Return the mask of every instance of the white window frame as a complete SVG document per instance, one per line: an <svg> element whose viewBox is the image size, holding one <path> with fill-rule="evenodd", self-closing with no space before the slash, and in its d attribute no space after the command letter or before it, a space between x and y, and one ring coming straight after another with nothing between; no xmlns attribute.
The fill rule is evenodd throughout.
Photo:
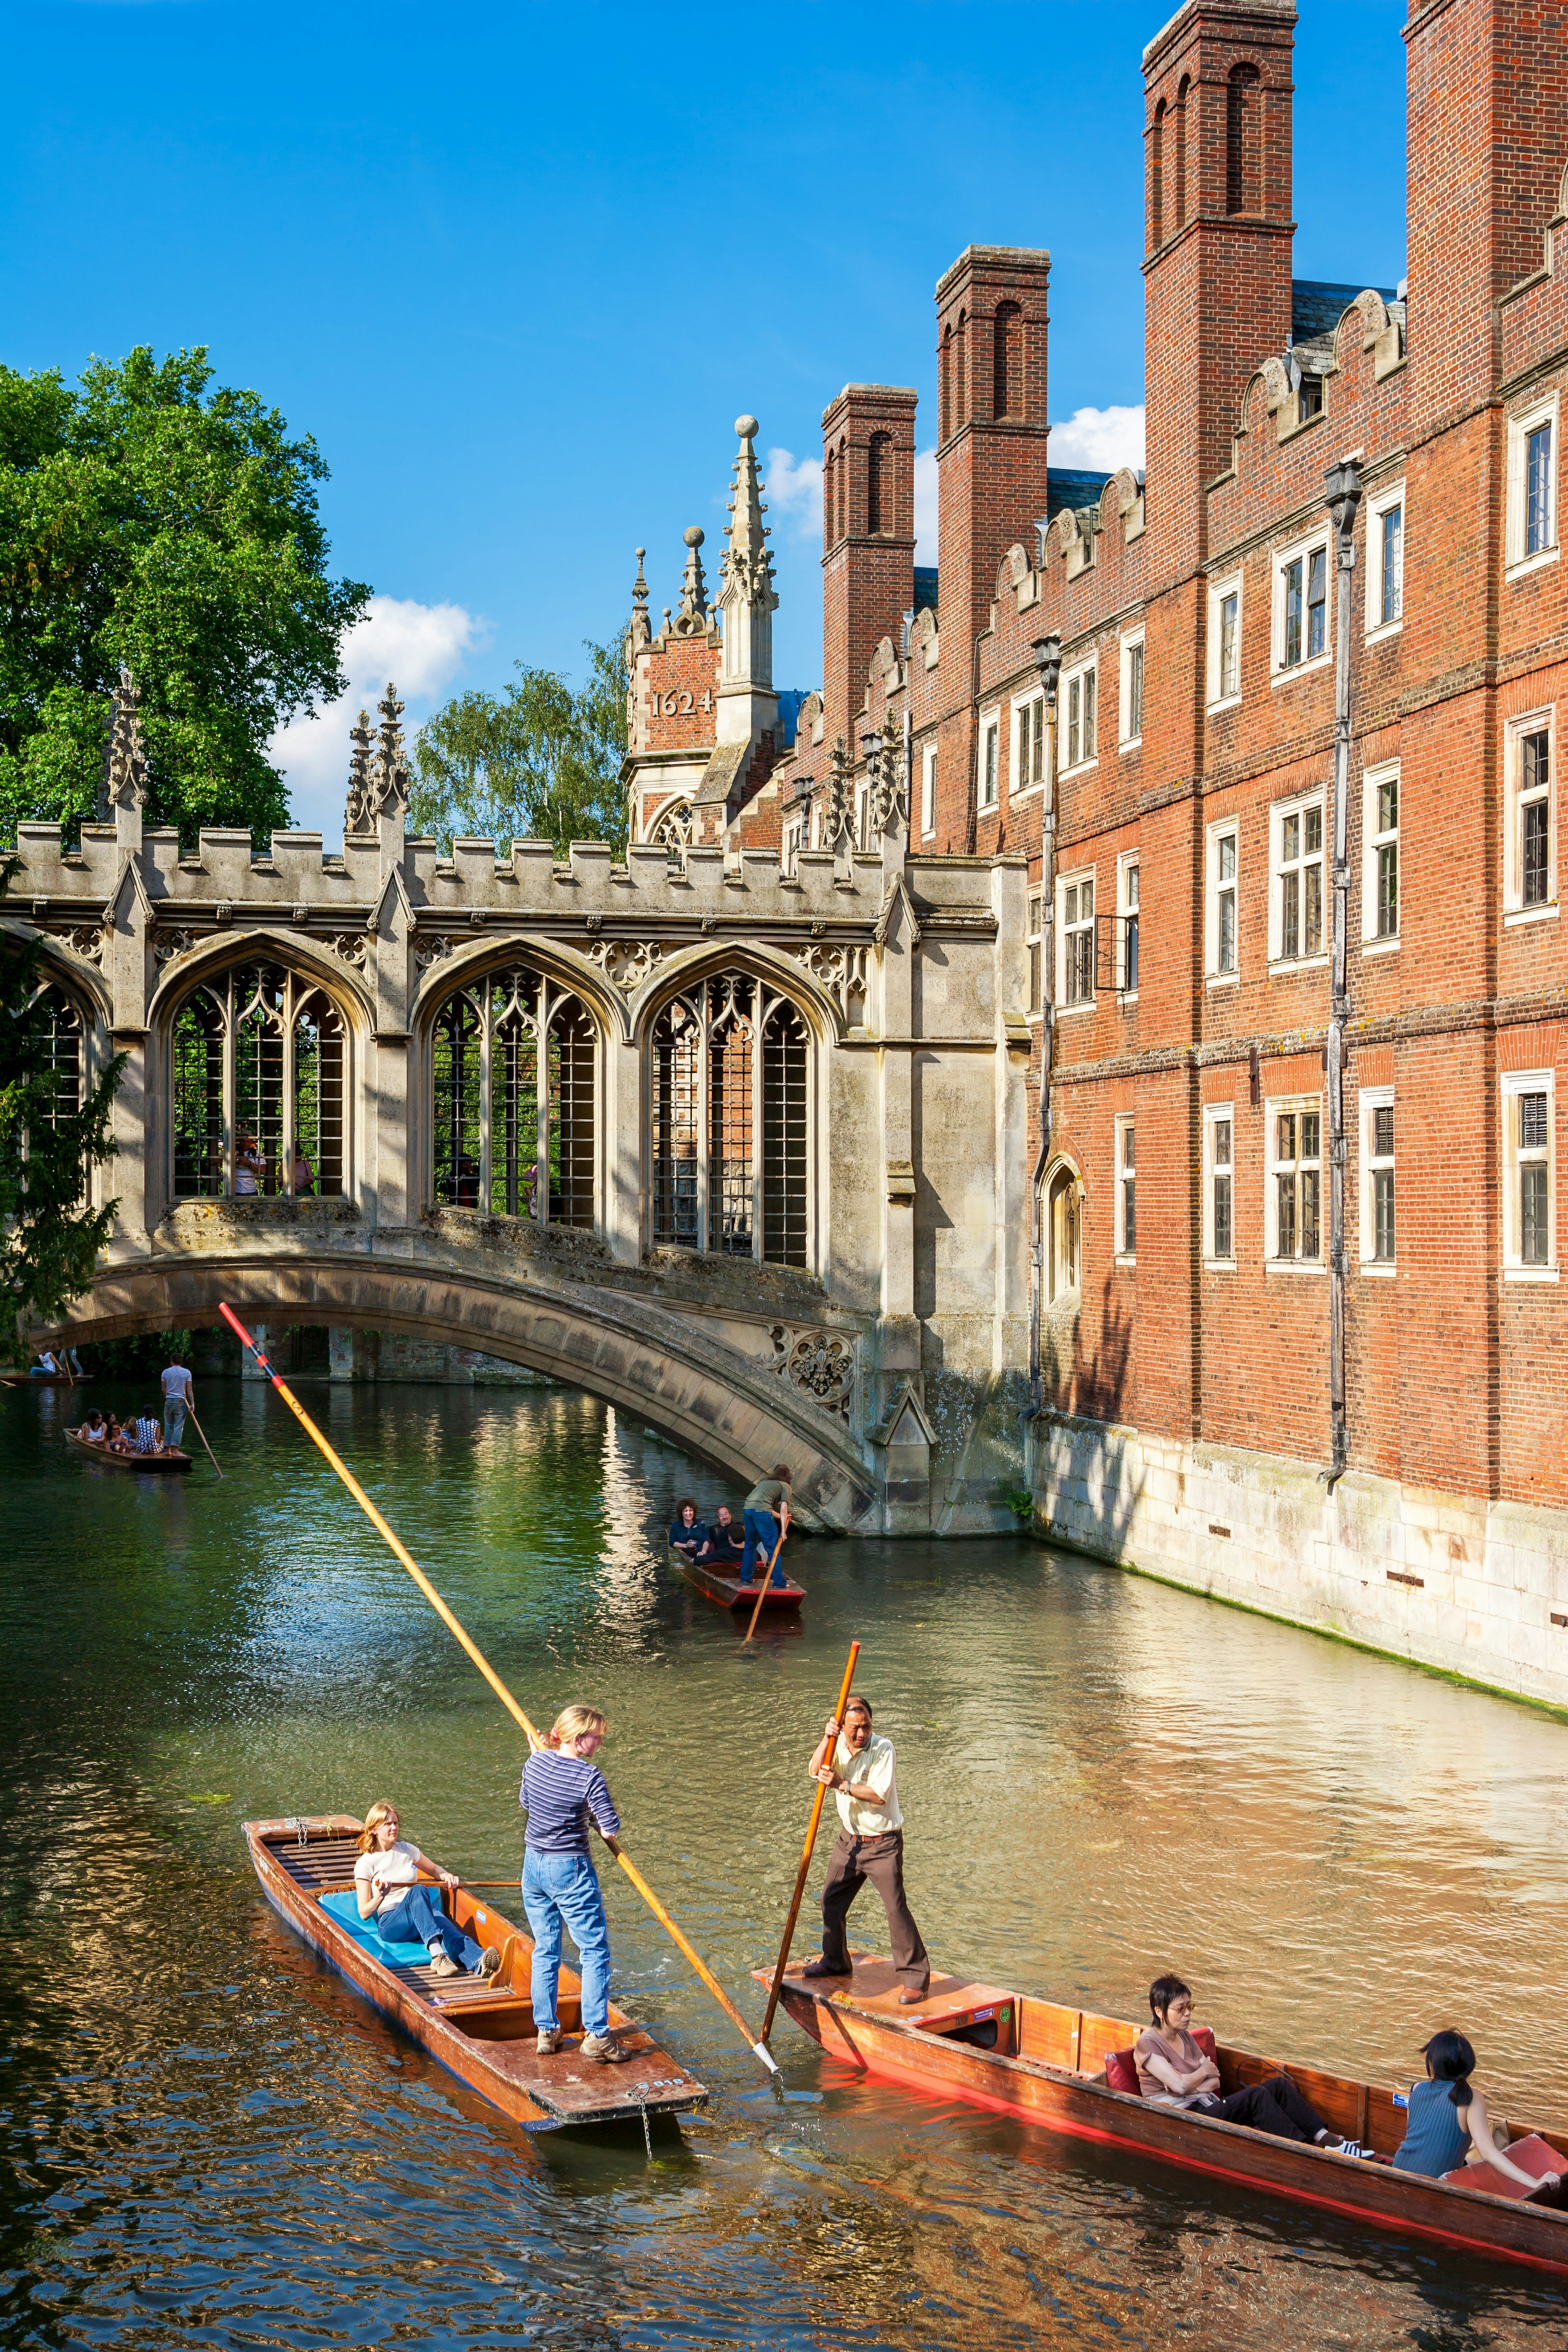
<svg viewBox="0 0 1568 2352"><path fill-rule="evenodd" d="M805 841L805 817L802 812L784 821L781 840L781 872L784 878L792 879L797 876L799 856Z"/></svg>
<svg viewBox="0 0 1568 2352"><path fill-rule="evenodd" d="M1393 1152L1381 1155L1376 1150L1376 1112L1395 1109L1395 1094L1393 1086L1362 1087L1359 1093L1360 1165L1360 1257L1362 1273L1383 1279L1394 1276L1397 1258L1380 1259L1376 1256L1375 1177L1382 1171L1396 1171L1398 1134L1397 1119L1394 1128ZM1398 1182L1394 1176L1394 1243L1397 1255L1398 1216Z"/></svg>
<svg viewBox="0 0 1568 2352"><path fill-rule="evenodd" d="M1128 986L1126 946L1128 919L1139 917L1139 946L1141 964L1141 890L1140 853L1137 848L1119 854L1117 864L1117 894L1114 968L1117 991L1123 1003L1136 1003L1139 991L1136 982Z"/></svg>
<svg viewBox="0 0 1568 2352"><path fill-rule="evenodd" d="M1321 1092L1268 1099L1264 1104L1265 1120L1264 1224L1266 1271L1310 1276L1326 1276L1329 1161L1325 1147L1325 1115ZM1299 1250L1285 1257L1279 1253L1278 1176L1288 1166L1300 1172L1303 1163L1318 1174L1317 1215L1318 1255L1303 1256ZM1293 1116L1297 1120L1297 1158L1288 1162L1279 1158L1279 1121L1283 1116ZM1317 1117L1317 1155L1302 1154L1300 1121L1303 1116ZM1298 1191L1297 1223L1298 1237L1301 1229Z"/></svg>
<svg viewBox="0 0 1568 2352"><path fill-rule="evenodd" d="M1237 1131L1233 1102L1204 1104L1204 1255L1205 1265L1215 1270L1235 1271L1237 1264L1236 1244L1237 1190ZM1215 1253L1215 1181L1217 1175L1227 1175L1230 1185L1230 1249L1223 1257ZM1228 1126L1230 1156L1227 1167L1217 1164L1215 1126L1222 1121Z"/></svg>
<svg viewBox="0 0 1568 2352"><path fill-rule="evenodd" d="M1278 686L1317 672L1331 663L1333 656L1333 625L1334 566L1330 530L1325 525L1289 545L1272 551L1271 685ZM1286 665L1286 586L1288 571L1299 560L1302 566L1303 606L1303 631L1307 625L1306 590L1310 581L1310 558L1320 551L1324 556L1324 625L1322 651L1311 656L1304 650L1300 660Z"/></svg>
<svg viewBox="0 0 1568 2352"><path fill-rule="evenodd" d="M1038 691L1014 700L1012 707L1009 765L1009 798L1016 798L1045 788L1049 736L1045 723L1045 697ZM1033 773L1032 752L1037 749L1039 773Z"/></svg>
<svg viewBox="0 0 1568 2352"><path fill-rule="evenodd" d="M1502 1209L1503 1280L1513 1282L1558 1282L1556 1224L1554 1070L1508 1071L1500 1076L1504 1178ZM1548 1181L1548 1255L1545 1264L1526 1264L1521 1257L1521 1170L1527 1160L1538 1160L1539 1154L1521 1149L1520 1097L1544 1092L1547 1101L1544 1159Z"/></svg>
<svg viewBox="0 0 1568 2352"><path fill-rule="evenodd" d="M1141 746L1142 738L1143 702L1146 698L1147 679L1144 628L1141 626L1121 637L1120 650L1119 748L1122 751L1129 751ZM1140 691L1136 731L1133 727L1132 688L1135 651L1139 657Z"/></svg>
<svg viewBox="0 0 1568 2352"><path fill-rule="evenodd" d="M1362 934L1363 953L1374 955L1396 950L1400 943L1399 916L1402 902L1403 862L1401 851L1402 780L1399 761L1384 761L1363 772L1363 845ZM1380 936L1377 928L1379 888L1380 850L1392 845L1395 856L1395 927L1393 932ZM1380 809L1382 789L1391 782L1395 787L1395 824L1391 829L1381 826Z"/></svg>
<svg viewBox="0 0 1568 2352"><path fill-rule="evenodd" d="M1205 865L1205 963L1206 985L1212 988L1238 984L1240 969L1240 934L1239 913L1240 891L1239 818L1232 816L1213 822L1207 828ZM1230 969L1222 971L1218 962L1220 933L1219 919L1221 843L1228 837L1234 847L1234 875L1222 886L1235 893L1235 919L1233 928L1234 961Z"/></svg>
<svg viewBox="0 0 1568 2352"><path fill-rule="evenodd" d="M923 838L933 838L935 834L936 790L938 761L938 745L933 742L925 746L922 752L921 777L921 831Z"/></svg>
<svg viewBox="0 0 1568 2352"><path fill-rule="evenodd" d="M1558 394L1555 390L1508 419L1505 577L1511 582L1557 561L1560 553L1558 525L1558 487L1561 469L1561 444ZM1548 493L1549 505L1547 542L1538 551L1527 553L1527 463L1530 436L1542 425L1550 425L1552 437Z"/></svg>
<svg viewBox="0 0 1568 2352"><path fill-rule="evenodd" d="M1402 631L1405 537L1408 519L1405 479L1383 488L1368 499L1365 553L1364 622L1366 642L1373 643L1394 636ZM1396 614L1386 621L1382 616L1384 520L1395 507L1401 510L1401 520Z"/></svg>
<svg viewBox="0 0 1568 2352"><path fill-rule="evenodd" d="M1242 641L1244 602L1243 575L1239 570L1210 583L1208 596L1207 673L1206 701L1210 712L1237 707L1242 699ZM1232 594L1236 597L1235 656L1235 676L1227 689L1222 665L1222 622L1224 604Z"/></svg>
<svg viewBox="0 0 1568 2352"><path fill-rule="evenodd" d="M1000 709L994 707L981 714L980 730L979 808L983 811L994 811L1000 803L1001 727Z"/></svg>
<svg viewBox="0 0 1568 2352"><path fill-rule="evenodd" d="M1026 892L1026 945L1028 962L1028 1010L1031 1019L1043 1018L1045 976L1043 960L1043 891L1037 888Z"/></svg>
<svg viewBox="0 0 1568 2352"><path fill-rule="evenodd" d="M1131 1265L1136 1264L1136 1112L1116 1115L1114 1121L1113 1203L1115 1232L1115 1258L1118 1265ZM1130 1179L1133 1186L1133 1236L1130 1245L1126 1231L1126 1184ZM1133 1160L1130 1167L1127 1162L1126 1149L1129 1137L1132 1139Z"/></svg>
<svg viewBox="0 0 1568 2352"><path fill-rule="evenodd" d="M1270 864L1269 965L1284 971L1314 969L1330 961L1329 847L1326 834L1325 795L1320 787L1271 806L1269 817ZM1299 875L1297 950L1287 955L1284 943L1284 906L1286 888L1285 839L1288 822L1294 817L1299 822L1299 852L1291 866ZM1300 944L1305 937L1308 866L1314 862L1320 866L1319 947L1308 953ZM1314 853L1305 847L1310 812L1318 817L1319 845Z"/></svg>
<svg viewBox="0 0 1568 2352"><path fill-rule="evenodd" d="M1096 1006L1098 916L1097 869L1093 866L1058 877L1055 917L1058 1017L1068 1017L1093 1012ZM1089 960L1089 993L1069 1003L1068 996L1068 931L1067 919L1067 894L1070 888L1080 894L1078 903L1081 908L1081 891L1086 883L1093 893L1093 906L1088 925L1090 935ZM1080 936L1087 926L1080 916L1075 916L1073 936Z"/></svg>
<svg viewBox="0 0 1568 2352"><path fill-rule="evenodd" d="M1505 722L1504 762L1506 818L1504 846L1504 922L1507 929L1557 918L1560 913L1556 862L1559 831L1557 817L1558 782L1558 753L1555 731L1555 705L1510 717ZM1548 736L1548 895L1544 901L1525 905L1523 895L1523 845L1525 797L1525 740L1542 731Z"/></svg>
<svg viewBox="0 0 1568 2352"><path fill-rule="evenodd" d="M1058 764L1060 774L1078 773L1098 764L1099 721L1098 655L1077 664L1061 677L1058 708ZM1072 699L1075 688L1080 696L1077 757L1072 755ZM1092 733L1092 748L1085 751L1083 740L1086 733Z"/></svg>

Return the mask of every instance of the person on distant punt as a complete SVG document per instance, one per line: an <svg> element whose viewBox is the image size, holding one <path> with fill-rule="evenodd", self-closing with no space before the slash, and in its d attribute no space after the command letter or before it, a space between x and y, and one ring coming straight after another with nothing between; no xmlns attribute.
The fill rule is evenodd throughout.
<svg viewBox="0 0 1568 2352"><path fill-rule="evenodd" d="M743 1545L727 1505L721 1505L717 1507L714 1524L710 1530L711 1559L714 1565L728 1567L743 1561Z"/></svg>
<svg viewBox="0 0 1568 2352"><path fill-rule="evenodd" d="M501 1956L494 1945L481 1949L443 1910L430 1887L416 1883L421 1865L448 1891L456 1891L459 1882L452 1874L437 1870L414 1843L400 1840L397 1809L384 1801L373 1804L365 1817L354 1873L356 1899L361 1920L374 1919L377 1934L387 1943L417 1942L427 1946L432 1974L445 1979L468 1971L487 1979L499 1969Z"/></svg>
<svg viewBox="0 0 1568 2352"><path fill-rule="evenodd" d="M610 2035L608 2014L610 1948L601 1891L588 1849L588 1814L615 1854L620 1821L601 1770L593 1760L607 1732L607 1719L597 1708L576 1704L563 1710L546 1739L526 1759L519 1797L527 1816L521 1892L527 1919L534 1939L531 1987L539 2055L551 2055L561 2048L558 1992L563 1928L570 1930L581 1962L582 2055L604 2063L621 2063L628 2055Z"/></svg>
<svg viewBox="0 0 1568 2352"><path fill-rule="evenodd" d="M787 1580L775 1557L791 1518L791 1473L786 1465L777 1465L771 1478L759 1481L746 1496L743 1507L744 1542L741 1582L753 1582L753 1563L760 1554L764 1576L770 1561L773 1562L772 1583L782 1588Z"/></svg>
<svg viewBox="0 0 1568 2352"><path fill-rule="evenodd" d="M1344 2140L1325 2124L1283 2073L1223 2095L1219 2071L1188 2031L1193 2009L1191 1989L1174 1974L1159 1977L1150 1987L1149 2000L1152 2022L1138 2037L1132 2050L1141 2094L1151 2103L1188 2109L1210 2117L1247 2126L1276 2137L1358 2156L1363 2152L1359 2143Z"/></svg>
<svg viewBox="0 0 1568 2352"><path fill-rule="evenodd" d="M29 1378L36 1379L58 1377L60 1367L54 1354L47 1349L39 1349L38 1361L29 1368Z"/></svg>
<svg viewBox="0 0 1568 2352"><path fill-rule="evenodd" d="M1424 2045L1427 2080L1411 2084L1405 2137L1393 2159L1394 2168L1436 2179L1468 2163L1479 2169L1489 2166L1509 2179L1531 2189L1556 2189L1563 2176L1555 2171L1537 2178L1515 2164L1496 2142L1483 2095L1468 2080L1477 2063L1472 2043L1462 2032L1446 2029ZM1489 2184L1479 2178L1473 2186L1485 2190Z"/></svg>
<svg viewBox="0 0 1568 2352"><path fill-rule="evenodd" d="M188 1369L176 1362L171 1362L162 1372L163 1422L165 1439L170 1448L178 1449L182 1444L186 1411L194 1408L194 1386L192 1375Z"/></svg>
<svg viewBox="0 0 1568 2352"><path fill-rule="evenodd" d="M668 1529L668 1541L672 1549L684 1556L689 1562L708 1557L711 1550L710 1529L697 1517L695 1500L687 1496L678 1502L676 1517Z"/></svg>
<svg viewBox="0 0 1568 2352"><path fill-rule="evenodd" d="M851 1974L846 1924L850 1906L868 1879L878 1888L887 1915L894 1966L901 1980L900 2004L913 2005L924 1999L930 1981L930 1958L909 1906L903 1883L903 1829L896 1786L896 1751L890 1740L874 1734L870 1704L858 1696L847 1703L842 1726L831 1716L807 1770L834 1792L842 1827L834 1847L822 1895L823 1950L802 1972L808 1977Z"/></svg>

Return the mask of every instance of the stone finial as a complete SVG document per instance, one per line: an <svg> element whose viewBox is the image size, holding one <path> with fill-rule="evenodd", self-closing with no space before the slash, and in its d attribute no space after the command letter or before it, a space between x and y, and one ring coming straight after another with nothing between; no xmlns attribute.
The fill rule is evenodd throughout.
<svg viewBox="0 0 1568 2352"><path fill-rule="evenodd" d="M852 798L849 759L844 739L840 736L835 741L830 757L830 770L824 812L822 848L836 853L851 831Z"/></svg>
<svg viewBox="0 0 1568 2352"><path fill-rule="evenodd" d="M700 553L706 536L700 527L692 525L684 531L683 538L688 552L683 577L680 604L673 624L673 633L679 636L689 636L705 634L709 625L705 577Z"/></svg>
<svg viewBox="0 0 1568 2352"><path fill-rule="evenodd" d="M371 830L370 773L372 732L368 711L362 707L355 725L350 730L352 749L350 772L344 818L344 837Z"/></svg>
<svg viewBox="0 0 1568 2352"><path fill-rule="evenodd" d="M772 532L761 519L767 510L761 495L762 488L753 444L759 429L758 420L750 415L738 417L734 425L742 445L732 467L732 488L729 509L731 520L725 531L729 545L723 563L723 588L773 611L779 602L773 591L771 551L765 544Z"/></svg>
<svg viewBox="0 0 1568 2352"><path fill-rule="evenodd" d="M633 606L628 633L629 651L633 656L650 642L652 634L648 610L648 592L644 571L646 550L640 547L636 550L637 568L633 593Z"/></svg>
<svg viewBox="0 0 1568 2352"><path fill-rule="evenodd" d="M98 814L100 822L107 822L113 807L142 809L147 805L146 761L141 734L138 708L141 697L129 667L121 665L115 686L111 688L103 766L99 791Z"/></svg>
<svg viewBox="0 0 1568 2352"><path fill-rule="evenodd" d="M410 794L410 782L401 723L404 704L396 696L395 685L390 679L377 707L381 717L376 750L369 770L369 795L371 814L401 815L406 812Z"/></svg>

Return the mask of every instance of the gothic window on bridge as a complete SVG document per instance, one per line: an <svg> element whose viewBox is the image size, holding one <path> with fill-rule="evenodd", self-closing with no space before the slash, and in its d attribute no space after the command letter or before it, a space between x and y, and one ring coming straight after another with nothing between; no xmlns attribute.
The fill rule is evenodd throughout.
<svg viewBox="0 0 1568 2352"><path fill-rule="evenodd" d="M721 973L664 1005L654 1024L651 1049L651 1200L654 1242L804 1267L808 1262L810 1031L795 1006L745 973Z"/></svg>
<svg viewBox="0 0 1568 2352"><path fill-rule="evenodd" d="M310 981L272 962L241 964L195 989L177 1009L173 1034L170 1107L174 1198L254 1197L344 1197L346 1187L347 1029L342 1014L329 995Z"/></svg>
<svg viewBox="0 0 1568 2352"><path fill-rule="evenodd" d="M597 1027L582 1001L525 966L478 977L447 997L437 1014L432 1048L433 1194L437 1203L587 1229L595 1225Z"/></svg>

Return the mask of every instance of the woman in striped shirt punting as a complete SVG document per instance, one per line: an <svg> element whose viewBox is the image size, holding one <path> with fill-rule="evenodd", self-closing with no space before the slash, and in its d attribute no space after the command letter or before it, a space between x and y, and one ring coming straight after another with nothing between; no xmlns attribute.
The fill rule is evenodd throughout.
<svg viewBox="0 0 1568 2352"><path fill-rule="evenodd" d="M521 1896L533 1940L531 1994L540 2055L551 2055L562 2047L557 2002L563 1927L570 1931L579 1955L582 1973L583 2055L607 2063L622 2063L627 2054L608 2035L609 1943L602 1895L588 1849L589 1813L613 1853L621 1823L602 1772L593 1759L607 1731L606 1717L596 1708L574 1704L562 1712L544 1744L531 1754L524 1765L519 1800L527 1813Z"/></svg>

